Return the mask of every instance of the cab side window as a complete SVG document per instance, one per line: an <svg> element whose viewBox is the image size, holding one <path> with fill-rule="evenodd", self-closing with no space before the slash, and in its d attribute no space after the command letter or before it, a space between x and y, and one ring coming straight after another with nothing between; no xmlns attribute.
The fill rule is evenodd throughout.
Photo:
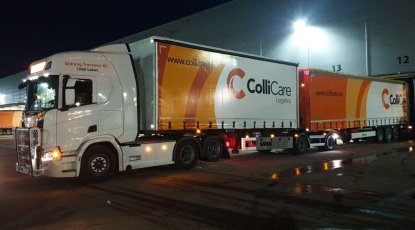
<svg viewBox="0 0 415 230"><path fill-rule="evenodd" d="M75 106L80 106L84 105L91 104L93 103L92 98L93 89L92 86L92 81L88 79L77 79L75 85L74 84L75 94Z"/></svg>
<svg viewBox="0 0 415 230"><path fill-rule="evenodd" d="M75 107L92 104L94 103L93 96L93 81L90 79L79 79L71 78L67 77L69 78L64 79L64 86L65 84L64 93L64 103L65 107L69 108L71 107Z"/></svg>

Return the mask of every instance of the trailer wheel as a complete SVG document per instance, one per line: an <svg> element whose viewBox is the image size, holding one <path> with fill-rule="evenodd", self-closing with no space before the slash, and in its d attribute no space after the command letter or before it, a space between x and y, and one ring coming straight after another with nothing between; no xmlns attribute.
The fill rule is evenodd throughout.
<svg viewBox="0 0 415 230"><path fill-rule="evenodd" d="M176 146L175 151L175 167L183 169L190 169L194 167L197 162L198 156L199 156L199 152L197 144L193 141L189 140L186 140L181 142Z"/></svg>
<svg viewBox="0 0 415 230"><path fill-rule="evenodd" d="M303 135L299 136L296 142L295 142L293 150L294 150L294 153L298 154L302 154L306 152L308 148L308 142L307 138Z"/></svg>
<svg viewBox="0 0 415 230"><path fill-rule="evenodd" d="M392 132L392 130L390 126L386 126L385 129L384 136L385 134L384 141L388 143L392 141L393 137Z"/></svg>
<svg viewBox="0 0 415 230"><path fill-rule="evenodd" d="M399 140L399 135L400 135L399 131L399 127L395 126L394 126L392 130L392 135L393 141L395 141Z"/></svg>
<svg viewBox="0 0 415 230"><path fill-rule="evenodd" d="M224 148L221 140L217 137L210 137L209 139L208 137L204 143L203 148L204 157L205 156L207 160L213 162L218 160L222 155Z"/></svg>
<svg viewBox="0 0 415 230"><path fill-rule="evenodd" d="M332 136L334 135L328 135L325 141L325 143L324 150L329 151L335 149L336 143L336 141L334 137Z"/></svg>
<svg viewBox="0 0 415 230"><path fill-rule="evenodd" d="M378 143L382 143L384 140L384 131L382 127L378 127L376 131L376 140Z"/></svg>
<svg viewBox="0 0 415 230"><path fill-rule="evenodd" d="M259 153L267 154L271 153L271 150L258 150Z"/></svg>
<svg viewBox="0 0 415 230"><path fill-rule="evenodd" d="M93 145L88 148L84 154L82 158L81 165L80 177L83 181L88 182L98 182L106 180L114 174L116 170L116 160L114 155L112 151L106 147L101 145Z"/></svg>

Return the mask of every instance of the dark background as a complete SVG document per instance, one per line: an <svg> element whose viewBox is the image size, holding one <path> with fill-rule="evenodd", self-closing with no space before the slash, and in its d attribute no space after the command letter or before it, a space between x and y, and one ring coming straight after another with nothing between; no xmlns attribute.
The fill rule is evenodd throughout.
<svg viewBox="0 0 415 230"><path fill-rule="evenodd" d="M58 52L74 50L86 50L108 42L190 15L229 1L231 0L208 0L204 1L184 0L169 1L157 0L146 1L132 0L101 1L79 0L18 0L14 1L0 1L0 78L26 70L31 62Z"/></svg>

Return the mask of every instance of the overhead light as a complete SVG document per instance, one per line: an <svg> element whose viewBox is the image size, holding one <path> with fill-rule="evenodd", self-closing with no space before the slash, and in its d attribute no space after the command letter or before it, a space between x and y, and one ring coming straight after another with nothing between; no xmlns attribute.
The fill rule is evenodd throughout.
<svg viewBox="0 0 415 230"><path fill-rule="evenodd" d="M305 29L306 27L306 23L304 19L300 19L296 21L295 21L293 25L294 30L297 31L301 31Z"/></svg>

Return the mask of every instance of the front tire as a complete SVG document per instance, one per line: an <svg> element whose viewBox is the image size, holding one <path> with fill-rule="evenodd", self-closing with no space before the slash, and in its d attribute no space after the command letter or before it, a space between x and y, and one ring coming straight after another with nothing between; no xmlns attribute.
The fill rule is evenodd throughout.
<svg viewBox="0 0 415 230"><path fill-rule="evenodd" d="M81 164L81 168L80 177L83 181L88 182L98 182L103 181L108 179L115 174L116 170L116 159L113 152L105 146L99 145L94 145L89 147L88 148L82 158Z"/></svg>

